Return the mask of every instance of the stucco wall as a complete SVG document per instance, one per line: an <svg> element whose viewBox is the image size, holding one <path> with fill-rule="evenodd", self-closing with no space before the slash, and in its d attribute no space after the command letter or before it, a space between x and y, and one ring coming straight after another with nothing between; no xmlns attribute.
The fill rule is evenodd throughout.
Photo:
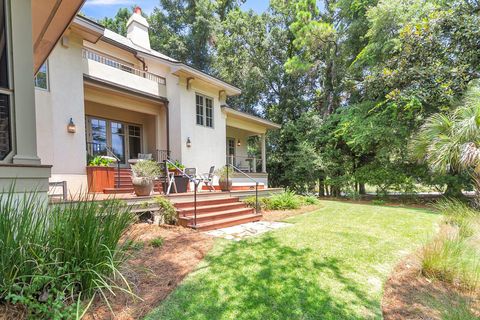
<svg viewBox="0 0 480 320"><path fill-rule="evenodd" d="M58 44L53 51L48 60L49 74L49 92L36 89L37 140L39 156L48 164L53 165L51 182L64 180L64 176L70 176L74 177L69 184L69 188L78 189L86 187L86 173L85 116L84 112L82 58L82 40L74 36L70 36L68 48ZM76 125L76 133L67 133L67 125L71 117Z"/></svg>

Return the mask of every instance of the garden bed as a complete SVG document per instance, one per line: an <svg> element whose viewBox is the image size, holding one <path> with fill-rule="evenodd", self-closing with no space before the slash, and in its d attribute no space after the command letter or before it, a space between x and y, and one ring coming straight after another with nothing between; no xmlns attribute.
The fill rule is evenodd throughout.
<svg viewBox="0 0 480 320"><path fill-rule="evenodd" d="M192 271L214 244L212 238L205 235L186 228L170 226L162 226L146 224L135 224L131 230L130 237L134 239L135 243L129 251L131 255L123 267L124 273L131 284L133 292L141 299L134 299L131 295L121 293L111 299L111 306L114 313L114 317L102 299L97 299L85 319L139 319L160 303L183 279L186 275ZM158 248L151 245L152 240L163 238L163 245Z"/></svg>
<svg viewBox="0 0 480 320"><path fill-rule="evenodd" d="M419 259L417 255L412 255L397 265L392 274L385 284L384 295L382 302L383 315L385 320L422 319L475 319L475 316L480 318L480 298L476 294L458 290L452 286L440 281L430 280L421 275L420 264Z"/></svg>

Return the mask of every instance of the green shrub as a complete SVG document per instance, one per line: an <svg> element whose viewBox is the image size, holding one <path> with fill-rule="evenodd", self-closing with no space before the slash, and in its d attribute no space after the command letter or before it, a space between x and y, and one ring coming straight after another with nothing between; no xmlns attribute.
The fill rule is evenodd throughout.
<svg viewBox="0 0 480 320"><path fill-rule="evenodd" d="M305 205L317 205L321 202L320 201L317 197L313 196L301 196L302 203Z"/></svg>
<svg viewBox="0 0 480 320"><path fill-rule="evenodd" d="M386 201L385 203L385 200L379 199L374 199L370 202L374 205L378 205L380 206L385 205Z"/></svg>
<svg viewBox="0 0 480 320"><path fill-rule="evenodd" d="M475 224L475 220L478 220L480 217L480 212L476 210L470 206L466 203L455 199L442 199L435 204L434 208L444 215L447 223L453 225L458 226L461 237L465 238L469 237L473 235L477 226Z"/></svg>
<svg viewBox="0 0 480 320"><path fill-rule="evenodd" d="M175 224L177 220L177 214L176 210L174 206L167 198L159 196L161 197L155 197L155 202L160 208L161 214L163 218L164 223L169 224Z"/></svg>
<svg viewBox="0 0 480 320"><path fill-rule="evenodd" d="M125 205L117 201L108 201L101 203L82 201L46 207L35 194L16 201L12 192L3 195L0 205L0 241L2 250L0 250L0 299L4 299L12 303L20 303L28 309L29 317L36 319L65 319L78 318L81 314L82 301L99 293L103 296L114 288L130 291L127 284L118 269L119 265L123 260L123 245L119 245L120 238L134 219Z"/></svg>
<svg viewBox="0 0 480 320"><path fill-rule="evenodd" d="M162 237L157 237L159 238L156 238L152 240L151 240L150 244L152 247L159 248L162 246L164 241Z"/></svg>
<svg viewBox="0 0 480 320"><path fill-rule="evenodd" d="M160 175L161 171L161 169L159 165L155 161L151 160L142 160L131 166L133 176L137 177L148 178L152 179Z"/></svg>
<svg viewBox="0 0 480 320"><path fill-rule="evenodd" d="M114 162L114 160L108 157L102 156L96 156L89 161L89 166L104 166L106 167L110 165L110 164Z"/></svg>
<svg viewBox="0 0 480 320"><path fill-rule="evenodd" d="M142 250L144 247L144 242L140 241L127 240L126 244L125 242L125 247L127 250L138 251Z"/></svg>

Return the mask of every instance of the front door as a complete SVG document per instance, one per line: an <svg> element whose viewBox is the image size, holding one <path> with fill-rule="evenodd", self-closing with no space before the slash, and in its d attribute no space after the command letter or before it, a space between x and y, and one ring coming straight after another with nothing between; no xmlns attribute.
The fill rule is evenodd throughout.
<svg viewBox="0 0 480 320"><path fill-rule="evenodd" d="M87 117L87 150L90 156L105 155L112 155L109 153L113 152L118 159L119 157L121 164L126 165L128 160L138 158L138 153L142 153L142 138L141 134L142 128L140 125L130 124L123 122L92 117Z"/></svg>

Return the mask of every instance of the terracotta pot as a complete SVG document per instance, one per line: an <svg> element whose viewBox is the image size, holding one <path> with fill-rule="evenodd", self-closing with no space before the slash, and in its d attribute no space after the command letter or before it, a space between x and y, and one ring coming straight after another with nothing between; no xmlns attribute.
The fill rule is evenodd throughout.
<svg viewBox="0 0 480 320"><path fill-rule="evenodd" d="M113 188L115 179L115 167L95 166L87 166L87 174L88 192L103 192L105 188Z"/></svg>
<svg viewBox="0 0 480 320"><path fill-rule="evenodd" d="M228 179L228 182L226 178L220 178L219 181L219 186L222 191L227 191L231 190L233 182L231 178Z"/></svg>
<svg viewBox="0 0 480 320"><path fill-rule="evenodd" d="M153 192L154 184L153 180L149 178L139 177L132 177L132 182L135 194L138 196L149 196Z"/></svg>

